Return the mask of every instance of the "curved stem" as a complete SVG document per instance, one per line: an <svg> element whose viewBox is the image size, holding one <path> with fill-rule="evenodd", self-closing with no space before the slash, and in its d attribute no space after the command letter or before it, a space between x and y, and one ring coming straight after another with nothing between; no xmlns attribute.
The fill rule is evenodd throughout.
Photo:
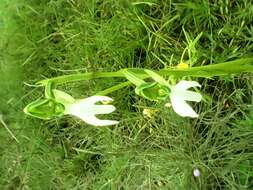
<svg viewBox="0 0 253 190"><path fill-rule="evenodd" d="M209 78L207 77L221 76L231 74L246 72L253 72L253 58L244 58L222 63L203 66L192 67L187 69L177 69L173 68L169 69L163 69L157 72L159 75L166 76L174 75L176 77L190 76L195 77L202 77ZM73 82L98 78L103 78L120 77L125 78L124 69L114 72L95 72L79 74L75 74L62 76L44 80L38 82L37 84L40 85L45 86L48 81L53 81L55 85L69 82ZM140 79L144 79L150 77L143 69L139 68L130 68L126 70L128 70L139 76Z"/></svg>
<svg viewBox="0 0 253 190"><path fill-rule="evenodd" d="M106 95L113 92L123 88L132 84L132 83L128 81L126 82L121 83L117 85L116 85L104 90L99 92L99 93L96 94L99 95Z"/></svg>
<svg viewBox="0 0 253 190"><path fill-rule="evenodd" d="M48 81L53 81L55 85L71 82L75 82L84 80L88 80L98 78L105 78L120 77L124 77L124 75L121 71L113 72L94 72L78 74L74 74L61 76L48 79L42 80L36 83L36 84L44 86L46 85Z"/></svg>

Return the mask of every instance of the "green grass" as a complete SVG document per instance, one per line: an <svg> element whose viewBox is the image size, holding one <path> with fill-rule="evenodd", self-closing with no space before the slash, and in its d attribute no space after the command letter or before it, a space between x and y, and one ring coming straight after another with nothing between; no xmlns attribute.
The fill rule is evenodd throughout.
<svg viewBox="0 0 253 190"><path fill-rule="evenodd" d="M44 89L31 87L34 83L44 78L90 71L115 71L128 67L147 68L157 70L165 67L176 66L181 59L190 61L193 66L205 65L227 61L252 55L253 45L253 33L252 29L253 7L250 0L226 1L215 1L199 0L189 1L149 0L145 1L123 0L116 1L112 0L1 0L0 8L0 113L3 117L0 121L0 189L88 189L101 190L114 189L129 190L136 189L207 190L211 189L230 190L249 190L253 188L253 149L252 145L253 135L253 112L252 108L253 92L253 75L245 73L238 75L208 79L196 79L202 84L201 91L205 100L193 106L201 116L197 119L180 118L170 109L143 99L135 95L132 86L110 94L118 110L111 117L120 121L120 125L102 128L89 126L74 117L67 117L44 121L27 117L22 111L25 105L41 96ZM122 81L118 79L97 80L67 84L59 87L77 98L85 98ZM158 110L154 118L146 118L142 113L144 108L152 108ZM198 179L192 173L196 167L202 172ZM192 42L201 33L203 34L193 49ZM18 142L11 136L6 127L12 132ZM190 49L181 57L186 47Z"/></svg>

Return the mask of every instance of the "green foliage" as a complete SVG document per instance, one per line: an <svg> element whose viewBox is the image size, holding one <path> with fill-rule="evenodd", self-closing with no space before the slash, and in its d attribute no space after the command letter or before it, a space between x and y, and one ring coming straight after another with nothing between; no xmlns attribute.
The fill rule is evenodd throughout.
<svg viewBox="0 0 253 190"><path fill-rule="evenodd" d="M198 0L190 1L149 0L145 1L107 0L91 0L87 1L71 0L1 0L0 5L0 110L3 121L18 141L17 143L0 121L0 189L158 189L179 189L202 189L228 190L233 189L252 189L253 150L252 145L253 136L252 99L253 95L252 74L247 73L235 75L233 71L237 69L243 72L252 70L252 58L239 59L252 56L253 42L251 22L253 18L251 0L223 1L219 0L211 1ZM90 72L87 78L92 77L93 71L117 71L123 68L145 68L155 70L164 69L159 75L168 74L180 61L183 55L183 61L195 64L188 70L178 71L178 77L184 77L188 72L186 79L200 75L213 79L199 79L205 101L192 106L200 115L198 119L183 119L175 114L171 109L155 102L151 102L134 95L133 89L127 88L130 83L123 83L124 88L111 94L118 109L112 117L121 122L117 127L95 128L72 118L54 119L47 121L34 120L24 115L22 109L30 102L37 99L43 95L42 88L33 88L33 84L40 80L63 75ZM72 83L61 83L58 87L76 97L84 98L109 88L108 92L121 87L122 78L109 79L105 78ZM151 118L143 114L144 109L154 110L154 114ZM219 76L213 77L212 72L215 63L223 63L215 66ZM197 168L201 171L200 177L194 177L192 171ZM201 73L194 70L205 65L206 71ZM221 69L234 74L227 76L223 76Z"/></svg>

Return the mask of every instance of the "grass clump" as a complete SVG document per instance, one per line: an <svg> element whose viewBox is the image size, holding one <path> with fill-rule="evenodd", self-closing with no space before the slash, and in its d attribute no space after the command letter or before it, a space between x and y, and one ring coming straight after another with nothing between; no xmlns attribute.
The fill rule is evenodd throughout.
<svg viewBox="0 0 253 190"><path fill-rule="evenodd" d="M0 121L0 137L2 141L0 148L0 172L0 189L167 189L253 189L252 179L253 149L251 145L253 138L252 111L252 75L246 74L208 79L198 79L202 86L201 90L206 101L194 106L200 115L199 119L187 119L177 116L172 110L137 97L130 87L111 94L118 109L113 117L120 120L120 126L101 128L88 126L81 121L72 117L42 121L26 117L22 112L23 107L31 101L41 96L43 92L37 88L32 88L32 84L41 79L55 76L92 71L114 71L127 67L158 69L176 65L181 61L185 62L189 59L192 66L213 64L251 55L253 46L251 21L253 13L251 1L164 1L119 1L107 0L103 1L51 0L11 1L1 1L0 27L1 32L0 75L0 113L3 117ZM77 98L87 97L120 81L116 80L97 80L65 85L60 87ZM151 118L143 115L143 108L156 110ZM18 143L2 125L3 121L18 140ZM200 177L194 177L193 169L200 169ZM200 40L194 41L198 35Z"/></svg>

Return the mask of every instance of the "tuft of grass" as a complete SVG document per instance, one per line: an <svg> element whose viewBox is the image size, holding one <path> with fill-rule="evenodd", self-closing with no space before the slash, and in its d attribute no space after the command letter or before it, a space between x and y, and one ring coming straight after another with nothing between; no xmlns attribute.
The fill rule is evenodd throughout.
<svg viewBox="0 0 253 190"><path fill-rule="evenodd" d="M119 125L103 128L89 126L74 117L57 118L49 121L42 121L25 116L22 111L23 107L31 101L43 95L43 89L32 87L35 82L44 78L89 71L115 71L122 68L130 67L158 69L177 65L180 61L187 62L190 58L190 64L195 66L205 65L222 62L252 55L253 41L251 21L253 14L251 0L225 1L177 1L161 0L135 1L91 0L87 1L71 0L10 0L1 0L0 5L0 50L0 113L2 117L0 124L0 138L2 142L0 146L0 189L134 189L194 189L223 189L252 189L253 167L253 149L251 145L253 139L252 96L253 98L252 75L246 74L208 79L186 78L190 80L198 80L202 84L201 91L205 100L193 106L201 116L197 119L180 118L169 108L165 108L162 103L153 103L136 96L132 87L126 88L112 94L117 111L110 116L121 121ZM58 87L78 98L84 98L122 81L116 79L97 80L65 85ZM154 109L155 113L153 117L142 115L145 108ZM18 144L2 124L3 122L18 140ZM200 169L200 177L194 177L193 169Z"/></svg>

